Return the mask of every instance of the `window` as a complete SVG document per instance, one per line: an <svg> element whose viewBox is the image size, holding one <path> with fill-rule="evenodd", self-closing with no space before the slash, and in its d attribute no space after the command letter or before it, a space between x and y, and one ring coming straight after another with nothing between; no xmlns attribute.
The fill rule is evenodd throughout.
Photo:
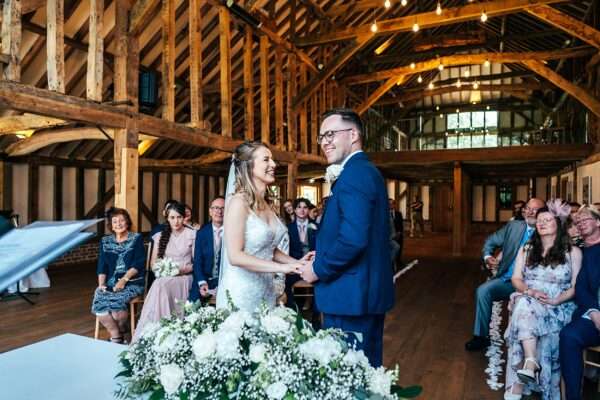
<svg viewBox="0 0 600 400"><path fill-rule="evenodd" d="M498 126L498 111L476 111L474 112L466 112L447 114L447 130L467 129L471 129L494 128Z"/></svg>
<svg viewBox="0 0 600 400"><path fill-rule="evenodd" d="M501 185L499 188L499 198L500 208L503 209L511 209L512 207L512 187L507 185Z"/></svg>

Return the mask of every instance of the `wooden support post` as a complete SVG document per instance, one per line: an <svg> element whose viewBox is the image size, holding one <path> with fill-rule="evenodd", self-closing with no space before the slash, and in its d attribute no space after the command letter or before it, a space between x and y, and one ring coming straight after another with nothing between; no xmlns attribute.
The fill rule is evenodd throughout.
<svg viewBox="0 0 600 400"><path fill-rule="evenodd" d="M465 247L468 234L469 216L469 203L468 199L469 181L468 177L465 173L460 162L455 162L453 173L453 196L454 200L452 228L452 249L453 255L462 255Z"/></svg>
<svg viewBox="0 0 600 400"><path fill-rule="evenodd" d="M246 27L244 43L243 64L244 93L245 99L245 127L244 138L247 140L254 140L254 125L255 121L254 112L254 93L253 70L253 54L252 50L253 44L252 30L250 26Z"/></svg>
<svg viewBox="0 0 600 400"><path fill-rule="evenodd" d="M4 0L3 4L1 34L1 51L2 55L8 57L8 64L3 67L3 79L15 81L20 81L20 60L19 53L21 45L21 37L22 33L21 24L21 0Z"/></svg>
<svg viewBox="0 0 600 400"><path fill-rule="evenodd" d="M57 165L54 168L53 187L54 191L53 202L53 220L59 221L63 219L63 170L61 166Z"/></svg>
<svg viewBox="0 0 600 400"><path fill-rule="evenodd" d="M283 124L284 120L283 111L283 74L282 72L283 56L281 49L278 47L275 48L274 84L275 118L276 146L283 151L285 149L284 134L284 129Z"/></svg>
<svg viewBox="0 0 600 400"><path fill-rule="evenodd" d="M175 0L162 0L162 9L161 13L162 23L162 42L163 46L162 59L162 102L163 106L162 115L163 119L170 121L175 121L175 47L176 43L175 38Z"/></svg>
<svg viewBox="0 0 600 400"><path fill-rule="evenodd" d="M318 146L316 138L318 137L320 127L319 124L320 116L318 110L318 97L316 94L312 96L311 103L311 128L310 132L311 138L311 154L318 154Z"/></svg>
<svg viewBox="0 0 600 400"><path fill-rule="evenodd" d="M87 84L86 91L87 99L100 102L102 101L103 67L103 54L104 50L102 29L103 31L104 0L90 0L89 29L89 41L87 69Z"/></svg>
<svg viewBox="0 0 600 400"><path fill-rule="evenodd" d="M137 111L138 107L139 52L138 43L138 38L134 35L128 32L129 4L129 0L116 0L116 5L115 40L116 44L114 66L115 75L114 80L114 100L117 102L123 102L127 101L132 104L130 110Z"/></svg>
<svg viewBox="0 0 600 400"><path fill-rule="evenodd" d="M297 196L297 184L298 166L298 162L290 162L287 167L288 171L287 172L287 199L295 199Z"/></svg>
<svg viewBox="0 0 600 400"><path fill-rule="evenodd" d="M29 223L36 221L39 217L39 165L35 163L30 163L28 171L28 217ZM25 225L25 221L22 221L22 224Z"/></svg>
<svg viewBox="0 0 600 400"><path fill-rule="evenodd" d="M75 211L76 219L83 219L84 213L85 215L84 208L84 167L76 167L75 184Z"/></svg>
<svg viewBox="0 0 600 400"><path fill-rule="evenodd" d="M106 191L106 170L103 168L99 168L98 172L97 199L96 197L97 203L101 204L100 210L102 211L106 208L106 204L102 202L104 195ZM101 223L98 227L98 234L103 236L105 229L105 224Z"/></svg>
<svg viewBox="0 0 600 400"><path fill-rule="evenodd" d="M308 118L307 111L308 103L306 100L301 106L299 114L300 118L300 148L302 153L308 153ZM306 85L307 79L307 74L306 65L302 63L300 66L300 86L303 87Z"/></svg>
<svg viewBox="0 0 600 400"><path fill-rule="evenodd" d="M260 37L260 91L261 117L261 141L267 144L270 142L270 113L269 90L269 64L268 60L269 56L269 44L268 37L264 36Z"/></svg>
<svg viewBox="0 0 600 400"><path fill-rule="evenodd" d="M219 31L220 53L220 75L221 97L221 134L226 137L232 137L232 98L231 75L231 47L230 16L227 7L219 7Z"/></svg>
<svg viewBox="0 0 600 400"><path fill-rule="evenodd" d="M192 204L190 205L192 209L192 221L199 221L199 175L195 172L192 177Z"/></svg>
<svg viewBox="0 0 600 400"><path fill-rule="evenodd" d="M47 51L47 69L48 89L62 93L65 93L64 46L64 0L47 0L47 35L46 39Z"/></svg>
<svg viewBox="0 0 600 400"><path fill-rule="evenodd" d="M201 17L200 12L203 0L189 0L189 37L190 55L189 59L190 93L190 106L191 122L192 126L198 126L203 119L204 112L203 109L202 84L203 75L202 74L202 40Z"/></svg>
<svg viewBox="0 0 600 400"><path fill-rule="evenodd" d="M287 94L287 107L286 111L287 115L287 125L288 151L297 152L297 119L298 115L293 108L293 99L295 95L297 83L297 71L296 58L295 54L288 54L288 71ZM303 103L301 110L305 108Z"/></svg>

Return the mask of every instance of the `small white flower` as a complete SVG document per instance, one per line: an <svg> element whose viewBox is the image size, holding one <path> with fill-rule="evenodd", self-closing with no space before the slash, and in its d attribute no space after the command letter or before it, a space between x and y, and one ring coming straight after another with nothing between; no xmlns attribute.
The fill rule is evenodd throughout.
<svg viewBox="0 0 600 400"><path fill-rule="evenodd" d="M265 345L263 344L253 344L250 346L249 353L249 358L252 362L256 363L260 363L264 361L265 360L265 356L267 349Z"/></svg>
<svg viewBox="0 0 600 400"><path fill-rule="evenodd" d="M392 377L390 372L386 372L385 368L381 367L373 370L369 383L369 390L374 393L378 394L382 396L389 396L391 393Z"/></svg>
<svg viewBox="0 0 600 400"><path fill-rule="evenodd" d="M291 326L287 321L280 317L275 315L268 315L261 317L261 323L267 333L275 335L288 332Z"/></svg>
<svg viewBox="0 0 600 400"><path fill-rule="evenodd" d="M191 324L195 324L200 318L200 314L195 312L190 314L185 317L185 321Z"/></svg>
<svg viewBox="0 0 600 400"><path fill-rule="evenodd" d="M332 164L327 167L325 175L325 179L328 183L333 184L337 179L343 171L343 167L339 164Z"/></svg>
<svg viewBox="0 0 600 400"><path fill-rule="evenodd" d="M192 350L194 354L197 361L200 362L214 354L217 346L217 342L215 334L211 330L206 330L199 335L194 341L192 345Z"/></svg>
<svg viewBox="0 0 600 400"><path fill-rule="evenodd" d="M218 336L218 340L216 342L216 352L218 357L222 359L234 359L240 357L239 344L239 336L235 332L231 331L223 331L219 330L216 334Z"/></svg>
<svg viewBox="0 0 600 400"><path fill-rule="evenodd" d="M279 381L268 386L265 390L266 393L269 399L281 400L286 395L287 391L287 387L283 382Z"/></svg>
<svg viewBox="0 0 600 400"><path fill-rule="evenodd" d="M162 365L160 371L160 382L164 389L167 394L172 394L176 393L184 378L184 372L178 365L171 363L173 364Z"/></svg>
<svg viewBox="0 0 600 400"><path fill-rule="evenodd" d="M367 358L362 350L357 351L352 349L350 349L343 358L343 362L351 366L357 365L368 366L369 364L368 358Z"/></svg>
<svg viewBox="0 0 600 400"><path fill-rule="evenodd" d="M308 226L308 228L314 230L318 230L318 229L317 225L313 223L309 223Z"/></svg>
<svg viewBox="0 0 600 400"><path fill-rule="evenodd" d="M180 339L180 335L176 332L171 332L165 337L161 332L164 328L158 331L160 332L155 339L153 348L156 352L160 353L164 353L172 350L176 346Z"/></svg>

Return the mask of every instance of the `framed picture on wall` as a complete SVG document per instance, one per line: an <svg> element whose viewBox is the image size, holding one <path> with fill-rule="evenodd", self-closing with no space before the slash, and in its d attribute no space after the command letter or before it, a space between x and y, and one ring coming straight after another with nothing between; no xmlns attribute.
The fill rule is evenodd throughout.
<svg viewBox="0 0 600 400"><path fill-rule="evenodd" d="M572 181L568 181L567 183L566 190L566 201L568 201L570 202L574 200L573 197L573 183Z"/></svg>
<svg viewBox="0 0 600 400"><path fill-rule="evenodd" d="M551 185L550 198L553 199L557 197L557 186L555 185Z"/></svg>
<svg viewBox="0 0 600 400"><path fill-rule="evenodd" d="M590 176L586 176L582 178L582 202L585 204L592 204L592 177Z"/></svg>

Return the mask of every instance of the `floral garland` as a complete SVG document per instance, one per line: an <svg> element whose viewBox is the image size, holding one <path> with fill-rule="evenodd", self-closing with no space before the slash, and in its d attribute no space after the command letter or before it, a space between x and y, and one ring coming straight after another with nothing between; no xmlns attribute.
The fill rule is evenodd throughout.
<svg viewBox="0 0 600 400"><path fill-rule="evenodd" d="M167 277L173 277L178 275L180 273L178 264L169 258L161 258L156 261L152 267L152 271L154 272L156 278Z"/></svg>
<svg viewBox="0 0 600 400"><path fill-rule="evenodd" d="M488 377L487 382L488 386L493 390L499 390L505 385L497 380L503 373L503 369L502 364L506 363L503 357L503 347L504 341L500 332L500 328L502 321L502 315L501 317L503 302L501 301L495 301L493 304L490 325L490 345L486 351L486 355L488 358L488 366L485 371Z"/></svg>
<svg viewBox="0 0 600 400"><path fill-rule="evenodd" d="M417 397L421 390L418 386L402 388L394 384L398 377L398 369L372 368L364 353L348 346L341 331L329 329L316 332L300 315L285 307L277 307L271 310L264 307L253 314L235 309L218 309L189 302L184 305L184 319L175 317L146 325L140 339L119 356L123 369L117 376L120 387L116 394L117 398L136 398L141 395L149 395L151 399L194 399L217 400L241 399L310 400L401 399Z"/></svg>

